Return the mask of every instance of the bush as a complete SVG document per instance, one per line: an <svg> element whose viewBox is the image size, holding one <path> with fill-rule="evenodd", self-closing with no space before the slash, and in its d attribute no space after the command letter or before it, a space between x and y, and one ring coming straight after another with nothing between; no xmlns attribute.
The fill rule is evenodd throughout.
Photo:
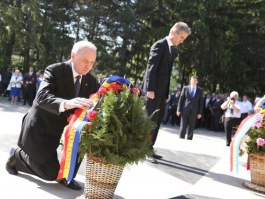
<svg viewBox="0 0 265 199"><path fill-rule="evenodd" d="M123 166L127 163L136 163L147 155L153 154L153 152L150 148L151 143L150 138L150 133L153 128L155 128L155 124L147 114L145 110L144 101L143 97L138 96L139 89L133 87L129 88L125 85L113 84L108 88L99 89L98 94L100 95L100 99L95 109L91 113L91 120L82 131L79 149L80 155L82 158L85 153L88 153L89 158L98 159L104 163L109 164L114 164Z"/></svg>

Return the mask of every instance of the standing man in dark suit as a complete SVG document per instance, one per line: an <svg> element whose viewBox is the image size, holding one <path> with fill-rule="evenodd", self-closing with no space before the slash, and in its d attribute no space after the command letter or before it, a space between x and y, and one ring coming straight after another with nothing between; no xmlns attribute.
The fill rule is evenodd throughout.
<svg viewBox="0 0 265 199"><path fill-rule="evenodd" d="M83 108L93 104L88 98L90 94L96 93L98 86L97 80L88 72L92 69L96 59L96 49L95 45L87 41L81 41L74 44L71 54L71 58L68 62L58 63L48 66L45 70L44 77L32 106L28 112L24 117L22 123L22 127L18 141L18 147L11 149L9 158L6 164L6 169L10 174L17 175L18 171L27 173L38 176L43 179L51 181L56 180L60 166L57 156L57 150L64 127L68 124L67 119L76 108ZM82 187L73 179L68 185L65 179L59 181L70 188L78 190ZM77 163L74 178L79 167L80 163Z"/></svg>
<svg viewBox="0 0 265 199"><path fill-rule="evenodd" d="M146 106L147 114L150 115L155 111L158 110L160 111L156 112L152 118L153 121L156 122L157 126L151 133L151 137L152 141L151 147L153 147L155 143L160 126L162 120L165 107L166 98L168 97L169 93L170 77L171 75L173 62L177 55L175 47L184 42L184 41L191 33L191 31L187 24L183 22L176 22L170 30L168 36L154 43L151 48L146 70L142 86L143 90L146 94L147 100ZM153 158L158 159L163 157L154 153Z"/></svg>
<svg viewBox="0 0 265 199"><path fill-rule="evenodd" d="M195 127L196 121L196 119L200 119L202 115L203 107L203 99L202 90L201 88L197 86L198 82L198 78L196 76L192 76L190 80L190 85L186 86L183 87L180 97L176 114L178 115L176 116L181 116L180 134L179 138L185 139L185 135L187 130L188 130L187 140L192 140L193 138L193 132Z"/></svg>
<svg viewBox="0 0 265 199"><path fill-rule="evenodd" d="M1 77L0 86L0 94L1 96L3 92L5 97L7 96L7 88L10 82L12 75L11 69L9 68L7 68L6 71L4 71Z"/></svg>
<svg viewBox="0 0 265 199"><path fill-rule="evenodd" d="M27 102L29 106L32 106L34 98L35 98L36 92L36 85L37 77L36 72L35 72L33 67L30 67L28 72L25 74L23 79L24 83L24 100L23 105L26 105Z"/></svg>
<svg viewBox="0 0 265 199"><path fill-rule="evenodd" d="M216 95L216 99L214 103L212 104L211 109L212 115L211 126L211 130L216 131L217 131L217 132L221 130L221 124L220 119L221 121L221 116L222 116L224 112L221 107L221 105L222 105L224 101L222 99L219 95Z"/></svg>

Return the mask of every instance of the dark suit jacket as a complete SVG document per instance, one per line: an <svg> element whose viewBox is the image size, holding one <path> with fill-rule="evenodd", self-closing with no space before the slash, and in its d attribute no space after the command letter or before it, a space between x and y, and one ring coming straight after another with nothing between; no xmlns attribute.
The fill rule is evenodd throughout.
<svg viewBox="0 0 265 199"><path fill-rule="evenodd" d="M26 73L23 78L24 83L24 85L26 81L29 81L33 83L28 85L36 87L34 86L36 86L37 76L35 70L30 76L29 72Z"/></svg>
<svg viewBox="0 0 265 199"><path fill-rule="evenodd" d="M169 94L169 87L173 61L177 55L176 49L172 49L172 54L170 54L169 49L169 47L166 38L163 38L152 45L150 52L149 59L147 65L147 67L143 81L143 85L142 87L144 92L150 91L154 91L155 93L156 98L159 99L166 97L166 99Z"/></svg>
<svg viewBox="0 0 265 199"><path fill-rule="evenodd" d="M59 112L59 107L62 101L66 99L70 99L74 98L74 83L72 70L70 61L63 63L59 63L48 66L45 71L44 78L34 101L33 105L23 119L21 133L18 142L18 146L30 156L34 160L39 163L43 163L55 155L64 128L67 124L67 119L70 114L74 112L74 110L70 110L62 113ZM90 94L95 93L99 86L96 80L90 73L82 77L81 88L78 96L88 98Z"/></svg>
<svg viewBox="0 0 265 199"><path fill-rule="evenodd" d="M178 111L182 113L180 114L191 114L189 113L198 114L202 114L203 108L203 102L202 89L199 87L197 87L194 97L191 96L190 91L190 86L184 86L182 90L178 104L177 112Z"/></svg>
<svg viewBox="0 0 265 199"><path fill-rule="evenodd" d="M212 106L212 113L213 117L221 117L224 111L223 110L221 107L222 103L223 105L223 100L219 100L218 102L216 99Z"/></svg>

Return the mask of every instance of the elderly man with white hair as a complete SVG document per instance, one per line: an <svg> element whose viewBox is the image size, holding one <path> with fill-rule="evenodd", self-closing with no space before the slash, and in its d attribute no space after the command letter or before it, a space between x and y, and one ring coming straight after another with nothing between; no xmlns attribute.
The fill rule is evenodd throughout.
<svg viewBox="0 0 265 199"><path fill-rule="evenodd" d="M7 172L13 175L17 175L22 172L34 175L48 181L52 181L57 179L60 166L58 158L57 151L64 128L68 124L67 119L74 112L76 108L84 108L93 104L93 102L87 98L92 94L96 92L99 86L95 77L90 73L96 60L97 49L95 45L90 42L84 40L75 43L71 52L71 58L66 62L56 63L49 66L45 69L44 77L32 106L23 118L21 131L18 140L18 146L10 150L10 156L6 164L6 168ZM74 180L81 162L76 162L72 181L68 182L64 179L60 179L59 182L71 189L80 190L82 187Z"/></svg>
<svg viewBox="0 0 265 199"><path fill-rule="evenodd" d="M234 91L232 91L227 99L221 106L222 109L225 110L224 124L224 128L226 136L226 146L230 146L231 141L234 128L239 125L241 116L240 101L238 101L239 96L238 92Z"/></svg>

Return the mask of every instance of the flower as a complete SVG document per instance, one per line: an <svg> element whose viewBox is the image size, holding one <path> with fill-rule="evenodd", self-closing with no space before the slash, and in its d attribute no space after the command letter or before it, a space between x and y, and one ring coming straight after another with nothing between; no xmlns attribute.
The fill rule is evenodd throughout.
<svg viewBox="0 0 265 199"><path fill-rule="evenodd" d="M249 129L244 140L243 139L240 146L241 154L243 154L244 152L257 154L261 155L264 155L265 153L265 124L264 126L265 119L263 118L263 114L259 114L261 113L257 114L258 121Z"/></svg>
<svg viewBox="0 0 265 199"><path fill-rule="evenodd" d="M139 88L135 87L133 87L132 89L131 87L131 92L137 95L141 95L139 94L141 93Z"/></svg>
<svg viewBox="0 0 265 199"><path fill-rule="evenodd" d="M91 111L89 111L87 115L88 120L90 121L94 120L97 116L97 112L93 110Z"/></svg>
<svg viewBox="0 0 265 199"><path fill-rule="evenodd" d="M265 145L265 140L263 138L259 137L260 138L257 138L256 142L258 147L263 147L264 143Z"/></svg>
<svg viewBox="0 0 265 199"><path fill-rule="evenodd" d="M81 158L86 152L90 158L99 159L104 163L108 163L123 166L128 163L136 163L147 156L153 154L151 147L151 141L149 138L151 130L155 128L155 124L147 114L144 107L144 97L139 96L139 89L125 83L121 83L117 81L110 83L103 83L101 87L98 91L99 99L98 103L92 112L88 113L89 123L84 128L81 133L81 138L79 146L79 152Z"/></svg>
<svg viewBox="0 0 265 199"><path fill-rule="evenodd" d="M108 94L107 93L107 89L103 87L100 87L100 89L98 91L99 94L102 95Z"/></svg>
<svg viewBox="0 0 265 199"><path fill-rule="evenodd" d="M256 122L258 123L254 124L254 127L259 128L263 127L263 123L261 122Z"/></svg>

